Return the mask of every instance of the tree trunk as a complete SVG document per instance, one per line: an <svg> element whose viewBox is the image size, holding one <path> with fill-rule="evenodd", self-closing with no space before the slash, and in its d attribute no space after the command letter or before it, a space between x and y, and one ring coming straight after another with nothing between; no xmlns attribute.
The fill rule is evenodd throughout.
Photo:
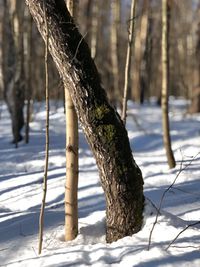
<svg viewBox="0 0 200 267"><path fill-rule="evenodd" d="M132 0L131 7L130 22L129 22L130 24L128 32L129 32L128 41L127 55L126 59L125 74L124 92L123 103L122 112L122 116L121 116L124 123L125 125L126 123L127 104L128 86L129 88L130 78L131 63L132 49L133 41L135 26L135 20L136 2L138 0Z"/></svg>
<svg viewBox="0 0 200 267"><path fill-rule="evenodd" d="M112 66L113 84L113 94L111 95L112 99L111 98L112 103L116 105L118 101L121 105L122 100L121 102L122 91L120 91L119 84L119 35L120 15L121 9L120 4L120 0L111 0L111 13L112 17L111 30L111 62Z"/></svg>
<svg viewBox="0 0 200 267"><path fill-rule="evenodd" d="M143 62L143 58L145 49L145 44L147 35L148 21L148 10L149 0L143 0L142 7L140 23L138 32L136 32L135 37L134 57L133 76L133 90L132 94L133 98L136 102L141 103L141 80L140 82L141 75L141 71Z"/></svg>
<svg viewBox="0 0 200 267"><path fill-rule="evenodd" d="M143 181L141 172L134 160L131 151L126 129L118 114L109 104L104 90L101 85L101 82L95 64L91 58L89 48L75 26L63 0L47 0L47 16L49 31L49 49L65 85L69 89L73 102L84 132L94 154L100 174L101 182L105 193L106 201L106 219L107 223L106 236L107 242L113 242L125 236L134 234L140 230L142 225L142 217L144 197L143 194ZM44 15L42 7L43 0L26 0L33 17L43 38L45 38Z"/></svg>
<svg viewBox="0 0 200 267"><path fill-rule="evenodd" d="M166 152L169 168L173 168L177 165L176 164L171 146L170 129L169 123L168 104L168 93L169 87L168 89L169 81L169 22L170 8L168 4L168 0L162 0L162 99L161 97L162 105L162 111L163 133L163 140Z"/></svg>
<svg viewBox="0 0 200 267"><path fill-rule="evenodd" d="M21 130L24 125L23 107L24 105L24 95L25 79L23 62L24 58L23 51L23 24L24 8L24 4L22 1L10 0L5 1L6 17L6 23L4 31L4 37L6 41L6 45L3 52L4 58L4 95L9 111L11 115L13 135L13 143L15 143L17 148L17 143L23 139L20 133Z"/></svg>
<svg viewBox="0 0 200 267"><path fill-rule="evenodd" d="M98 29L98 22L99 6L99 1L97 0L92 2L92 9L91 26L91 56L94 60L96 58L97 52L97 45Z"/></svg>
<svg viewBox="0 0 200 267"><path fill-rule="evenodd" d="M192 91L191 101L190 110L189 108L190 113L199 113L200 111L200 21L198 24L198 28L196 33L197 35L196 54L197 67L198 71L197 73L198 79L198 85L194 87ZM199 9L198 13L200 16L200 2L199 5Z"/></svg>
<svg viewBox="0 0 200 267"><path fill-rule="evenodd" d="M75 239L78 233L78 205L77 201L78 181L78 120L74 106L71 98L70 93L66 84L64 84L65 96L65 103L66 125L66 175L65 198L65 240L67 241ZM67 6L72 16L76 15L75 14L75 1L71 0L66 0Z"/></svg>
<svg viewBox="0 0 200 267"><path fill-rule="evenodd" d="M45 162L44 166L43 187L43 192L42 201L39 219L39 242L38 253L41 254L42 250L43 239L44 221L44 214L46 202L47 186L48 169L49 161L49 106L50 108L49 101L49 80L48 61L49 55L48 51L49 41L49 35L48 37L49 30L47 22L46 1L47 0L43 0L44 23L45 31L45 35L44 39L45 43L45 53L44 57L45 61L45 96L46 112L46 116L45 129L46 127L45 136Z"/></svg>
<svg viewBox="0 0 200 267"><path fill-rule="evenodd" d="M32 44L33 40L32 31L32 18L29 13L28 22L27 37L26 41L27 41L27 62L26 68L27 66L26 83L26 98L27 102L26 109L26 116L25 135L25 142L26 144L29 143L29 125L31 114L31 105L32 87L32 62L33 58L32 51Z"/></svg>

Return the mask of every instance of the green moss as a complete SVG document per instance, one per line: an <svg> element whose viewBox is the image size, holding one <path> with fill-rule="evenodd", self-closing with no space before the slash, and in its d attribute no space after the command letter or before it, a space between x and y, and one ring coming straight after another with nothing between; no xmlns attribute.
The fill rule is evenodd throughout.
<svg viewBox="0 0 200 267"><path fill-rule="evenodd" d="M99 120L103 119L104 116L108 113L109 113L110 110L109 109L106 105L99 105L101 106L97 106L95 110L95 118Z"/></svg>
<svg viewBox="0 0 200 267"><path fill-rule="evenodd" d="M116 129L115 129L114 125L110 124L106 125L99 125L97 128L98 132L99 132L101 137L105 143L109 143L109 144L113 142L113 139L116 133Z"/></svg>

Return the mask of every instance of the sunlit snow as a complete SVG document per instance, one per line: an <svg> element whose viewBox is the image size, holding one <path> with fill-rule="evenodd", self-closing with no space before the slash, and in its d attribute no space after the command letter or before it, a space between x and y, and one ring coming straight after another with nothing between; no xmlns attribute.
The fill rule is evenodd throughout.
<svg viewBox="0 0 200 267"><path fill-rule="evenodd" d="M37 105L30 127L30 144L19 143L18 150L10 143L12 139L10 118L6 106L1 102L0 107L0 246L0 266L26 266L30 267L47 266L51 267L86 266L102 267L107 266L139 267L200 266L200 224L190 227L180 235L167 251L166 248L177 235L190 224L200 221L200 114L188 115L186 111L186 102L182 99L170 99L170 113L172 144L177 164L175 169L169 170L166 160L162 139L161 110L153 102L140 106L129 103L129 115L127 121L128 132L134 157L142 171L144 179L144 191L146 199L143 228L140 232L130 237L126 237L111 244L105 244L105 201L95 161L80 128L79 171L79 236L73 241L64 243L64 195L65 173L65 116L61 105L56 111L53 106L50 116L50 149L47 202L45 213L44 246L42 254L38 257L38 221L42 197L42 184L44 163L45 133L45 116L44 105ZM164 191L172 184L178 173L182 164L182 168L189 164L185 171L181 171L174 185L165 196L155 228L153 232L150 250L147 251L149 235L156 217L158 207ZM137 123L134 119L135 115Z"/></svg>

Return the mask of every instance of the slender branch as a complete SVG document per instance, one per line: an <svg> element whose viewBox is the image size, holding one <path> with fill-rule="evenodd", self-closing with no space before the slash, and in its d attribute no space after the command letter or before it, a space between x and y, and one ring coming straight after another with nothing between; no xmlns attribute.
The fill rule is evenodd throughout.
<svg viewBox="0 0 200 267"><path fill-rule="evenodd" d="M71 61L72 63L75 59L76 61L76 57L80 46L82 42L88 33L87 31L81 38L77 46L74 56Z"/></svg>
<svg viewBox="0 0 200 267"><path fill-rule="evenodd" d="M151 230L150 232L148 246L148 250L150 249L152 236L156 223L157 225L158 219L162 205L164 198L167 193L173 186L182 172L191 165L191 164L194 160L200 153L197 154L197 155L192 158L188 164L183 167L183 158L180 165L180 168L175 178L172 183L163 193L161 197L160 203L159 204L159 208L158 206L156 217Z"/></svg>
<svg viewBox="0 0 200 267"><path fill-rule="evenodd" d="M42 248L43 238L44 218L44 212L46 199L47 187L47 179L48 169L49 149L49 86L48 67L48 27L47 23L46 4L46 0L44 0L43 5L44 12L44 16L46 32L45 52L45 82L46 102L46 136L45 155L45 164L44 168L43 187L43 197L42 202L40 215L39 222L39 254L41 254Z"/></svg>

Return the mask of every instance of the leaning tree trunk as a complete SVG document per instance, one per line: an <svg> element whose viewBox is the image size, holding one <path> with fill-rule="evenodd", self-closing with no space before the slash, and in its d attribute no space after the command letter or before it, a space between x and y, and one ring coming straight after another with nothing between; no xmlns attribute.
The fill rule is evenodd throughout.
<svg viewBox="0 0 200 267"><path fill-rule="evenodd" d="M106 209L107 223L106 236L107 242L115 241L125 236L130 235L140 230L142 225L142 217L144 197L143 196L143 181L141 171L133 159L127 134L125 127L119 116L109 104L105 92L102 87L101 82L95 64L91 58L89 49L83 38L79 33L65 5L64 0L47 0L46 2L49 33L49 49L65 85L69 90L80 121L82 125L83 130L95 156L99 171L102 185L105 193L106 201ZM44 1L40 0L26 0L32 15L43 38L45 38L44 15L42 7Z"/></svg>
<svg viewBox="0 0 200 267"><path fill-rule="evenodd" d="M162 0L162 99L161 97L162 105L162 112L163 134L163 140L166 152L169 168L173 168L177 165L176 164L171 146L170 129L169 122L168 105L169 75L169 17L170 11L169 7L168 0Z"/></svg>

